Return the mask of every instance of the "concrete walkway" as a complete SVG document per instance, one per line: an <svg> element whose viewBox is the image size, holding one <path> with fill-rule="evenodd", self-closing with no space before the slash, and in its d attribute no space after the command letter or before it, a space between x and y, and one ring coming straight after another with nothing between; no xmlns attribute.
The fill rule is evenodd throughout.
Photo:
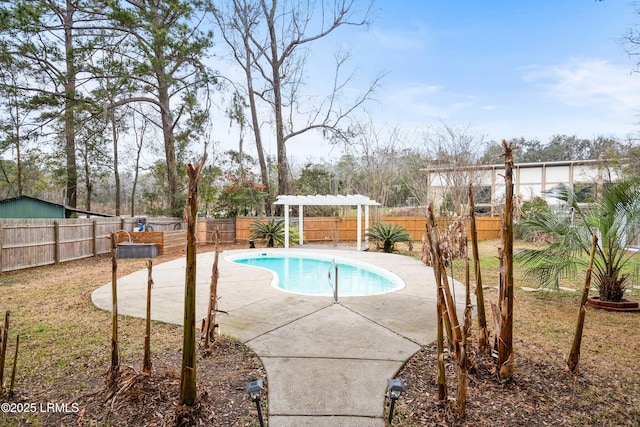
<svg viewBox="0 0 640 427"><path fill-rule="evenodd" d="M236 337L254 350L266 367L269 399L269 427L329 426L334 427L363 427L384 426L383 414L387 378L393 378L408 358L425 345L436 340L436 289L432 270L417 260L400 255L327 249L323 250L302 249L305 253L318 252L325 256L345 257L376 265L392 272L405 281L405 289L377 296L339 298L340 304L334 304L331 297L314 297L287 293L271 287L272 274L267 271L226 261L223 257L248 251L226 251L220 255L219 309L229 312L216 316L222 333ZM153 267L152 319L170 323L183 324L185 262L183 258L157 265ZM147 271L143 270L118 279L119 313L140 317L145 316ZM197 259L197 325L205 317L213 259L213 253L201 253ZM106 310L111 310L110 283L93 292L92 299L95 305ZM458 302L464 302L464 288L459 285L456 289Z"/></svg>

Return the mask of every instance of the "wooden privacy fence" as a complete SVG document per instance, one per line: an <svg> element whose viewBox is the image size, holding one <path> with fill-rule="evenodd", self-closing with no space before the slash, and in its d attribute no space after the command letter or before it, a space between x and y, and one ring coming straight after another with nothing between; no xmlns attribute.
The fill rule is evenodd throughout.
<svg viewBox="0 0 640 427"><path fill-rule="evenodd" d="M133 242L158 243L159 254L182 253L186 241L186 231L182 225L180 230L175 230L180 220L166 219L147 219L147 223L152 222L155 228L162 228L166 230L142 233L131 231L137 228L137 218L101 218L99 219L0 219L0 272L53 264L109 253L110 249L110 233L121 230L127 230L129 237L124 233L118 237L120 241L131 239ZM306 242L331 241L355 241L357 237L357 217L309 217L304 219L304 236ZM255 221L266 221L268 218L240 217L233 220L200 220L198 224L198 243L213 243L216 228L220 229L220 243L227 243L249 240L249 225ZM419 241L424 233L426 219L422 217L411 217L390 216L378 218L382 222L398 224L406 228L414 240ZM494 239L499 237L501 217L480 217L476 219L479 239ZM447 222L443 219L439 219L439 226L444 229ZM292 225L297 226L297 218L292 218Z"/></svg>
<svg viewBox="0 0 640 427"><path fill-rule="evenodd" d="M303 219L303 229L305 241L311 242L316 241L355 241L357 237L357 217L309 217ZM414 241L420 241L425 231L426 217L419 217L385 216L375 220L380 222L398 224L404 227ZM483 240L499 238L501 217L476 217L478 238ZM249 225L255 221L267 221L267 218L245 217L237 217L236 222L236 240L244 241L249 240ZM438 226L444 230L448 221L444 218L437 218ZM290 218L292 226L298 226L298 218ZM375 221L370 219L370 225ZM364 234L364 219L362 227Z"/></svg>
<svg viewBox="0 0 640 427"><path fill-rule="evenodd" d="M0 272L9 271L64 262L109 253L110 249L110 233L117 231L127 231L133 241L143 241L148 238L153 243L158 243L159 253L177 253L183 249L186 240L185 232L179 219L165 218L147 218L147 224L153 224L154 228L166 231L150 233L136 233L138 218L57 219L0 219ZM127 234L121 233L120 240L128 240ZM132 236L146 234L145 238Z"/></svg>
<svg viewBox="0 0 640 427"><path fill-rule="evenodd" d="M8 271L74 260L110 252L110 233L121 229L123 225L122 220L109 218L92 220L82 219L50 220L46 219L27 219L3 220L0 224L0 271Z"/></svg>
<svg viewBox="0 0 640 427"><path fill-rule="evenodd" d="M204 220L199 220L197 228L198 232L198 242L203 243L215 243L215 231L217 227L220 233L219 242L222 243L232 243L236 241L236 219L202 219Z"/></svg>

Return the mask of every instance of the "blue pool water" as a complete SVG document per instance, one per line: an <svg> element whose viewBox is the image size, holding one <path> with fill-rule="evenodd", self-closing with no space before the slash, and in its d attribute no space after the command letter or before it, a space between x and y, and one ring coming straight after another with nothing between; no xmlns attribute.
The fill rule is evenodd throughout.
<svg viewBox="0 0 640 427"><path fill-rule="evenodd" d="M331 273L331 283L334 283L334 259L338 266L339 296L360 296L381 294L398 290L404 287L402 280L390 272L370 264L338 257L329 257L311 254L272 252L231 255L227 260L237 263L270 270L275 275L272 285L281 290L298 294L321 296L333 296L333 289L329 282L328 274Z"/></svg>

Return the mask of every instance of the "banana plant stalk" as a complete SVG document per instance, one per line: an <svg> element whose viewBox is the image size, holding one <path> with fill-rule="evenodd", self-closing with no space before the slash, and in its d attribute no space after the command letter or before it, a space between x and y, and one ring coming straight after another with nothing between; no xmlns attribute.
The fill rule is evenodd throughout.
<svg viewBox="0 0 640 427"><path fill-rule="evenodd" d="M583 290L576 329L572 346L571 351L567 360L567 364L569 369L572 373L576 373L580 355L581 342L586 312L586 305L590 289L592 270L596 251L598 243L598 239L596 235L592 235L592 244L587 271L586 270L585 284Z"/></svg>
<svg viewBox="0 0 640 427"><path fill-rule="evenodd" d="M478 342L479 350L484 353L488 353L489 334L488 333L486 316L484 299L482 278L480 266L478 243L477 230L474 211L474 204L472 184L469 184L469 211L472 251L474 266L475 281L476 285L475 292L477 304L478 335Z"/></svg>

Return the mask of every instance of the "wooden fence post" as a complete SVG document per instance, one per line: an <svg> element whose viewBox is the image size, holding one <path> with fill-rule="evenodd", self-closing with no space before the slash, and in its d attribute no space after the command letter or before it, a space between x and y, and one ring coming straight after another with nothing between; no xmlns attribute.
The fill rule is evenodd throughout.
<svg viewBox="0 0 640 427"><path fill-rule="evenodd" d="M93 256L96 257L98 253L97 244L97 228L98 230L97 224L97 220L93 220L92 223L92 238Z"/></svg>
<svg viewBox="0 0 640 427"><path fill-rule="evenodd" d="M58 220L54 221L54 260L56 265L60 263L60 228Z"/></svg>

